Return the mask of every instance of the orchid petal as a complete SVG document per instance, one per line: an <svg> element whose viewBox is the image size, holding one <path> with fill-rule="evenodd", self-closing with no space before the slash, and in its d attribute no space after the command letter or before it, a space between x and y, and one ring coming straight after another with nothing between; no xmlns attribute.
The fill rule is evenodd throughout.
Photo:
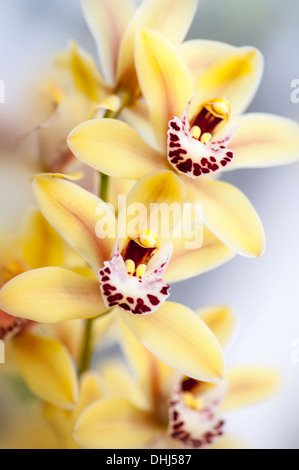
<svg viewBox="0 0 299 470"><path fill-rule="evenodd" d="M280 380L278 373L274 369L263 367L246 366L230 368L227 372L226 379L229 385L229 388L227 396L221 406L221 411L227 411L256 403L265 399L275 394L279 388Z"/></svg>
<svg viewBox="0 0 299 470"><path fill-rule="evenodd" d="M63 241L58 234L42 215L39 210L33 210L30 214L26 222L25 234L21 241L23 252L23 259L31 269L35 269L41 267L62 265L63 261Z"/></svg>
<svg viewBox="0 0 299 470"><path fill-rule="evenodd" d="M286 118L274 115L258 113L245 114L240 119L240 126L230 145L235 152L235 157L228 169L264 167L279 165L283 165L299 160L299 126L296 122Z"/></svg>
<svg viewBox="0 0 299 470"><path fill-rule="evenodd" d="M102 265L104 260L109 258L114 243L114 239L110 237L99 238L98 233L96 229L99 218L98 214L103 210L107 215L113 227L115 221L114 215L106 204L94 195L73 183L54 176L46 176L40 175L34 178L33 187L35 196L42 212L46 218L75 250L77 250L96 271Z"/></svg>
<svg viewBox="0 0 299 470"><path fill-rule="evenodd" d="M130 21L134 14L136 8L133 0L81 0L84 15L87 23L94 37L98 50L99 56L103 67L104 77L113 85L116 72L118 54L121 41L125 31Z"/></svg>
<svg viewBox="0 0 299 470"><path fill-rule="evenodd" d="M123 122L110 119L95 119L86 122L73 129L68 139L68 143L71 150L79 160L105 174L111 176L132 179L137 179L149 172L157 169L166 167L163 156L154 150L145 143L133 129Z"/></svg>
<svg viewBox="0 0 299 470"><path fill-rule="evenodd" d="M196 12L198 0L184 0L184 3L180 0L165 0L162 2L159 0L145 0L141 4L129 25L124 35L119 52L119 61L117 73L117 83L120 85L126 85L132 88L132 83L136 83L136 79L134 71L134 42L137 31L144 28L148 28L161 33L172 42L177 45L181 43L185 37Z"/></svg>
<svg viewBox="0 0 299 470"><path fill-rule="evenodd" d="M261 80L263 69L263 59L261 54L256 48L244 47L238 49L222 59L217 63L202 74L197 82L196 87L198 91L192 102L190 110L190 116L194 113L201 103L207 100L219 97L225 97L229 101L233 116L240 114L247 108L254 96Z"/></svg>
<svg viewBox="0 0 299 470"><path fill-rule="evenodd" d="M170 302L167 302L155 312L149 315L143 316L136 316L122 310L118 310L122 318L140 341L155 355L165 363L184 374L199 380L214 382L223 377L225 369L223 356L218 342L203 321L192 311L188 308L182 305Z"/></svg>
<svg viewBox="0 0 299 470"><path fill-rule="evenodd" d="M203 214L204 222L211 231L224 243L232 250L244 256L254 257L258 257L262 255L264 251L264 231L258 215L249 201L242 192L232 185L221 181L215 181L203 177L192 184L188 184L191 199L203 205Z"/></svg>
<svg viewBox="0 0 299 470"><path fill-rule="evenodd" d="M234 253L205 227L204 227L202 244L199 248L193 249L188 249L187 244L191 242L186 238L182 237L172 239L174 249L172 257L164 277L166 281L170 283L177 282L191 278L213 269L232 259L236 255Z"/></svg>
<svg viewBox="0 0 299 470"><path fill-rule="evenodd" d="M74 437L77 443L85 448L94 449L103 449L130 448L134 449L143 447L151 441L155 435L157 428L152 422L150 416L143 411L139 410L128 401L124 399L114 398L108 398L99 401L89 406L81 415L76 425L74 433Z"/></svg>
<svg viewBox="0 0 299 470"><path fill-rule="evenodd" d="M164 150L166 146L168 122L175 116L180 116L185 108L193 92L193 83L191 75L188 69L178 51L162 34L148 30L143 30L137 36L136 41L135 60L140 86L149 108L152 124L154 128L160 150Z"/></svg>
<svg viewBox="0 0 299 470"><path fill-rule="evenodd" d="M98 282L86 278L64 268L49 267L30 271L17 276L3 286L0 292L0 308L11 315L39 322L48 323L53 323L71 319L88 318L95 317L103 313L106 309L103 303Z"/></svg>
<svg viewBox="0 0 299 470"><path fill-rule="evenodd" d="M203 73L204 73L220 61L237 50L236 47L222 42L209 40L191 40L183 42L179 47L179 50L190 71L192 72L193 79L197 82Z"/></svg>
<svg viewBox="0 0 299 470"><path fill-rule="evenodd" d="M70 357L64 347L54 340L26 333L21 335L14 339L14 344L19 368L27 384L34 393L44 400L64 409L70 409L74 407L78 398L78 389L74 367Z"/></svg>
<svg viewBox="0 0 299 470"><path fill-rule="evenodd" d="M223 348L224 348L231 339L236 324L236 320L234 315L232 311L229 307L225 306L208 306L210 307L200 308L196 312L200 317L206 324L214 334Z"/></svg>

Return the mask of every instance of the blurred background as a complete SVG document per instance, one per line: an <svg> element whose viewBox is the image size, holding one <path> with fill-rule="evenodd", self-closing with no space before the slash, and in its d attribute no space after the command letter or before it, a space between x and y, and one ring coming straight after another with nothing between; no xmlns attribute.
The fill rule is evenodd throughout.
<svg viewBox="0 0 299 470"><path fill-rule="evenodd" d="M283 382L280 394L267 402L230 414L228 418L229 431L239 435L250 446L256 448L299 448L299 364L296 360L296 342L299 338L299 219L298 215L299 187L299 164L271 169L237 171L225 174L225 179L239 187L250 199L260 215L265 227L267 244L266 252L262 259L254 260L238 257L214 271L188 281L174 285L172 289L172 300L183 302L193 308L207 304L230 304L238 316L239 332L227 356L228 365L247 364L255 363L275 366L281 371ZM299 104L293 104L290 99L292 79L299 78L299 31L298 26L299 0L201 0L197 15L188 37L218 40L239 46L250 45L258 47L265 56L265 74L260 88L249 110L279 114L299 121ZM65 48L70 39L74 39L96 58L96 51L93 41L81 14L79 0L52 0L47 2L38 0L0 0L0 77L6 84L6 103L0 105L2 115L9 111L10 106L17 102L23 85L35 72L46 66L54 53ZM0 181L0 202L1 232L15 228L24 208L33 201L28 183L14 169L14 182L12 187L9 168L1 168Z"/></svg>

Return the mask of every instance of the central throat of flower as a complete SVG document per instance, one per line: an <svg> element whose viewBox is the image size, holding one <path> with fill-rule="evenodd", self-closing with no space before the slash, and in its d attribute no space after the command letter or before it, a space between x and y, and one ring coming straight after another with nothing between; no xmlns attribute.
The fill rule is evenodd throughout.
<svg viewBox="0 0 299 470"><path fill-rule="evenodd" d="M121 255L127 266L127 274L135 276L142 278L142 277L146 270L149 262L155 253L160 247L160 243L158 237L151 230L147 229L142 231L137 234L130 237L122 250Z"/></svg>
<svg viewBox="0 0 299 470"><path fill-rule="evenodd" d="M224 98L220 98L213 100L209 101L202 104L196 114L190 122L190 132L193 138L199 140L204 144L211 140L213 133L220 130L220 128L228 122L230 114L230 108L228 100Z"/></svg>
<svg viewBox="0 0 299 470"><path fill-rule="evenodd" d="M162 277L170 259L172 252L172 243L166 243L161 249L159 239L151 229L145 229L140 231L134 235L130 236L120 252L117 242L112 259L104 263L104 267L99 272L99 277L103 299L108 309L117 306L128 312L135 314L148 314L158 309L161 304L164 303L168 296L169 286L163 281Z"/></svg>
<svg viewBox="0 0 299 470"><path fill-rule="evenodd" d="M198 448L205 447L212 443L223 435L224 422L219 416L218 408L227 392L227 387L224 381L220 383L216 384L202 382L188 377L184 377L173 394L170 404L169 417L169 432L172 438L180 441L188 447Z"/></svg>

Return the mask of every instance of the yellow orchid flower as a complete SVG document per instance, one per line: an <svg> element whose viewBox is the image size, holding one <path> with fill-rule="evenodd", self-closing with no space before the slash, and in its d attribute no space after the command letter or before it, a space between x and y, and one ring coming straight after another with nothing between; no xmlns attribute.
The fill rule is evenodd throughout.
<svg viewBox="0 0 299 470"><path fill-rule="evenodd" d="M177 48L162 34L145 28L137 34L135 45L135 61L140 87L149 109L151 121L156 137L156 145L152 146L142 140L138 133L123 122L99 119L81 124L71 132L68 140L70 149L83 162L110 176L137 179L147 172L170 167L176 174L180 174L187 187L188 200L202 203L204 222L211 232L232 250L246 256L260 256L264 250L264 231L257 213L243 193L230 184L207 177L217 172L235 168L283 164L295 161L299 154L298 126L295 122L278 116L262 114L245 114L239 117L252 99L261 79L263 64L261 54L252 47L239 48L209 41L190 41Z"/></svg>
<svg viewBox="0 0 299 470"><path fill-rule="evenodd" d="M74 430L74 439L81 446L87 448L201 448L231 448L239 447L239 443L231 440L224 434L225 424L222 414L237 408L250 405L270 397L277 389L279 382L278 375L273 369L259 366L235 367L228 370L226 377L221 383L204 383L186 376L180 376L172 369L156 358L137 341L125 324L120 319L120 324L124 350L137 375L138 381L125 369L116 364L107 364L100 374L110 397L100 399L92 404L80 415ZM234 316L229 308L224 306L214 306L200 310L198 314L214 332L224 347L235 324ZM140 427L147 430L147 436L143 431L138 437L136 430ZM122 389L121 383L131 383ZM143 399L139 399L141 391Z"/></svg>
<svg viewBox="0 0 299 470"><path fill-rule="evenodd" d="M223 356L219 345L214 336L202 321L186 306L164 301L168 298L168 289L162 280L162 274L171 254L171 248L167 242L158 249L152 258L148 259L148 246L153 244L152 232L139 234L139 244L128 236L122 249L118 250L114 237L101 237L101 227L97 227L99 213L106 212L108 225L115 225L115 217L109 206L97 197L73 183L52 175L38 175L33 182L33 188L38 202L44 216L64 238L93 267L96 277L99 273L101 286L96 278L85 277L67 269L59 267L51 267L33 270L15 277L0 290L0 308L10 314L18 317L40 322L53 323L71 319L91 319L107 313L118 304L123 319L137 336L152 352L175 368L193 377L211 381L218 380L223 376L224 368ZM169 171L161 171L144 177L136 185L128 197L129 201L137 201L147 206L152 203L185 201L184 186L178 177ZM133 267L134 249L136 256L142 255ZM224 249L224 256L231 256L231 252ZM161 291L158 297L156 289L157 282ZM116 251L114 257L110 260L113 247ZM114 266L116 256L121 265ZM207 263L205 253L203 263Z"/></svg>
<svg viewBox="0 0 299 470"><path fill-rule="evenodd" d="M47 337L47 331L40 331L39 325L32 321L10 315L3 308L0 312L0 339L5 341L8 350L6 356L7 363L2 366L4 371L10 368L14 363L29 387L36 395L48 401L64 408L73 407L77 399L77 386L73 361L68 349L59 339L57 334L52 338ZM31 209L19 234L15 239L1 239L1 258L0 279L1 286L5 286L10 280L21 274L37 268L49 266L83 266L84 262L63 240L37 209ZM73 325L69 324L68 328L74 332ZM57 333L61 326L57 325Z"/></svg>

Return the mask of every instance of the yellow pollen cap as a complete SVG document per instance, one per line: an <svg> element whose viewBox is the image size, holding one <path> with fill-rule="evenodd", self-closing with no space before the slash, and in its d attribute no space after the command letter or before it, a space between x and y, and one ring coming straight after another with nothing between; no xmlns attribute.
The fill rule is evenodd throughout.
<svg viewBox="0 0 299 470"><path fill-rule="evenodd" d="M183 392L183 397L185 404L189 407L193 409L198 410L202 407L202 402L201 400L196 398L189 392L185 392L184 394Z"/></svg>
<svg viewBox="0 0 299 470"><path fill-rule="evenodd" d="M150 229L145 229L140 231L137 238L140 245L146 248L159 248L160 244L158 236Z"/></svg>
<svg viewBox="0 0 299 470"><path fill-rule="evenodd" d="M213 109L217 114L222 115L226 115L229 113L230 109L228 101L225 99L218 99L220 100L216 100L213 104Z"/></svg>

